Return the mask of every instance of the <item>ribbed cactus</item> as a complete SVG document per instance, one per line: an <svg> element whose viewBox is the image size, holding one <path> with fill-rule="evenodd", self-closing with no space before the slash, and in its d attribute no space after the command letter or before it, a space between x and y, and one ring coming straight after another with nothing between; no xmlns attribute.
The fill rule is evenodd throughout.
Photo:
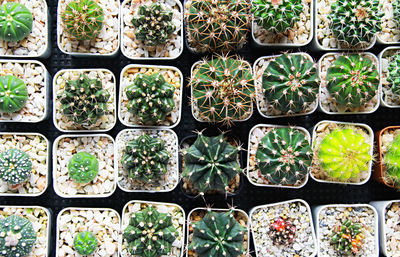
<svg viewBox="0 0 400 257"><path fill-rule="evenodd" d="M396 17L393 20L396 24L397 28L399 28L400 26L400 21L397 17L400 17L400 4L399 0L395 0L391 1L391 2L393 10L393 17Z"/></svg>
<svg viewBox="0 0 400 257"><path fill-rule="evenodd" d="M290 219L281 217L278 217L271 223L268 234L272 241L275 245L280 245L287 246L293 243L295 239L296 233L297 228L296 227Z"/></svg>
<svg viewBox="0 0 400 257"><path fill-rule="evenodd" d="M360 54L353 54L347 56L343 55L339 56L331 66L327 70L326 80L328 81L327 88L331 96L333 96L338 104L345 107L352 108L366 105L377 93L379 85L379 75L377 67L369 58Z"/></svg>
<svg viewBox="0 0 400 257"><path fill-rule="evenodd" d="M135 115L140 123L159 123L165 120L167 115L172 111L175 106L174 95L175 87L166 81L162 74L158 73L154 73L150 75L139 73L136 77L133 84L129 86L125 89L126 94L129 101L127 105L128 111Z"/></svg>
<svg viewBox="0 0 400 257"><path fill-rule="evenodd" d="M384 156L383 162L385 166L386 170L386 175L385 173L384 178L389 179L391 183L393 183L395 187L400 187L400 136L396 136L396 137L393 142L389 145L388 150Z"/></svg>
<svg viewBox="0 0 400 257"><path fill-rule="evenodd" d="M331 243L334 247L336 251L342 255L349 256L353 256L357 254L360 250L362 246L362 241L364 237L361 231L362 225L358 223L354 223L350 220L345 220L342 224L335 227L330 237Z"/></svg>
<svg viewBox="0 0 400 257"><path fill-rule="evenodd" d="M15 112L21 110L25 105L28 99L28 93L26 84L20 79L14 76L7 75L5 76L0 76L0 111L4 112L9 113Z"/></svg>
<svg viewBox="0 0 400 257"><path fill-rule="evenodd" d="M216 212L209 210L201 220L192 224L193 229L193 234L192 243L187 247L191 250L195 251L199 257L237 257L243 254L246 254L246 250L243 246L245 234L247 233L247 228L239 224L239 223L235 218L232 210L225 212Z"/></svg>
<svg viewBox="0 0 400 257"><path fill-rule="evenodd" d="M98 173L99 168L99 164L97 158L93 155L86 152L79 152L72 156L68 164L68 169L70 178L74 181L78 183L88 183L94 180Z"/></svg>
<svg viewBox="0 0 400 257"><path fill-rule="evenodd" d="M263 74L262 81L262 85L264 90L264 94L269 104L274 109L281 112L286 115L291 115L303 112L314 102L316 101L319 88L319 77L315 64L305 56L300 54L283 54L273 60L269 63Z"/></svg>
<svg viewBox="0 0 400 257"><path fill-rule="evenodd" d="M270 131L262 138L256 153L256 159L257 167L259 168L261 177L274 184L283 185L293 185L301 183L308 173L308 170L311 164L312 154L310 143L299 130L291 128L278 128Z"/></svg>
<svg viewBox="0 0 400 257"><path fill-rule="evenodd" d="M172 243L175 241L179 234L175 227L173 226L171 214L159 212L153 205L149 205L145 210L131 214L128 227L124 230L123 237L129 244L128 248L131 255L147 257L156 257L168 255L169 256L171 252Z"/></svg>
<svg viewBox="0 0 400 257"><path fill-rule="evenodd" d="M255 96L255 90L253 78L250 65L237 57L228 57L218 56L208 60L203 60L194 70L190 82L192 89L192 102L198 109L200 119L208 122L217 123L221 122L229 126L235 120L242 120L248 118L252 113L252 103Z"/></svg>
<svg viewBox="0 0 400 257"><path fill-rule="evenodd" d="M127 142L122 160L123 167L129 172L129 177L133 179L148 183L154 183L160 180L160 179L167 171L167 167L170 156L165 147L165 143L162 139L153 137L146 134L144 134L131 141Z"/></svg>
<svg viewBox="0 0 400 257"><path fill-rule="evenodd" d="M388 72L387 80L391 85L391 91L396 95L400 95L400 54L396 54L396 56L395 54L390 62L389 61Z"/></svg>
<svg viewBox="0 0 400 257"><path fill-rule="evenodd" d="M84 256L92 254L96 250L98 245L98 241L95 235L91 232L87 231L82 231L84 232L80 232L75 236L74 240L74 244L73 246L77 253Z"/></svg>
<svg viewBox="0 0 400 257"><path fill-rule="evenodd" d="M0 220L0 253L2 257L24 257L30 254L35 243L37 238L36 232L33 228L32 224L29 220L24 218L17 215L12 215Z"/></svg>
<svg viewBox="0 0 400 257"><path fill-rule="evenodd" d="M238 50L246 41L246 36L249 29L251 19L250 12L250 3L246 0L191 0L187 2L185 14L185 19L189 46L196 49L199 52L225 52Z"/></svg>
<svg viewBox="0 0 400 257"><path fill-rule="evenodd" d="M11 185L17 185L23 183L28 180L31 174L32 166L32 162L29 155L23 151L18 149L13 148L8 150L1 153L0 156L0 178Z"/></svg>
<svg viewBox="0 0 400 257"><path fill-rule="evenodd" d="M99 35L102 29L104 21L104 14L103 10L96 1L92 0L76 0L69 3L61 14L61 18L64 26L64 30L74 39L80 41L93 39Z"/></svg>
<svg viewBox="0 0 400 257"><path fill-rule="evenodd" d="M24 5L19 3L13 2L4 2L0 7L0 38L6 41L16 42L24 39L30 34L32 30L33 20L33 16L30 10Z"/></svg>

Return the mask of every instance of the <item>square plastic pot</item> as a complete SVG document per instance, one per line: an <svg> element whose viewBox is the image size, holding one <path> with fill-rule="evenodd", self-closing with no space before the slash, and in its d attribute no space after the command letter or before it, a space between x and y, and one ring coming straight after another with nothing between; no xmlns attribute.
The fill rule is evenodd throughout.
<svg viewBox="0 0 400 257"><path fill-rule="evenodd" d="M380 80L380 105L384 107L391 108L400 108L400 104L397 105L395 104L388 103L385 99L384 89L383 82L384 78L387 78L387 74L384 74L383 69L383 61L387 55L390 56L391 56L389 52L392 51L400 51L400 47L396 46L391 46L393 47L388 47L381 51L378 57L379 57L379 61L380 65L379 64Z"/></svg>

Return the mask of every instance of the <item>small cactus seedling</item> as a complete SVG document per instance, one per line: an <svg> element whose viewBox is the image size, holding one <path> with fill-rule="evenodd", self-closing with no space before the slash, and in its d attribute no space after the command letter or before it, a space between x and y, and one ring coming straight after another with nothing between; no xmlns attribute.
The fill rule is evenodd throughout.
<svg viewBox="0 0 400 257"><path fill-rule="evenodd" d="M71 179L78 183L88 183L94 180L98 173L99 165L98 161L96 157L86 152L80 152L74 155L73 155L68 164L69 175Z"/></svg>
<svg viewBox="0 0 400 257"><path fill-rule="evenodd" d="M4 257L24 257L30 254L35 243L37 238L36 232L34 230L32 224L29 220L24 218L17 215L12 215L0 220L0 255Z"/></svg>
<svg viewBox="0 0 400 257"><path fill-rule="evenodd" d="M342 224L335 227L330 239L332 244L337 252L346 256L355 255L358 253L362 246L362 240L364 237L361 231L362 225L358 223L354 223L350 220L345 220Z"/></svg>
<svg viewBox="0 0 400 257"><path fill-rule="evenodd" d="M0 7L0 38L6 41L17 42L22 40L28 36L32 32L33 16L31 11L22 4L13 2L4 2Z"/></svg>
<svg viewBox="0 0 400 257"><path fill-rule="evenodd" d="M399 17L400 17L400 4L399 0L393 0L392 2L391 0L393 11L393 17L397 17L392 20L396 23L397 28L399 28L400 26L400 20L396 18Z"/></svg>
<svg viewBox="0 0 400 257"><path fill-rule="evenodd" d="M74 246L73 244L74 249L78 252L78 254L86 256L92 254L97 249L98 245L98 241L95 235L91 232L87 231L82 231L84 232L80 232L75 236L74 241Z"/></svg>
<svg viewBox="0 0 400 257"><path fill-rule="evenodd" d="M280 218L277 218L271 223L268 234L271 239L275 245L282 245L287 246L293 243L294 242L297 228L296 227L291 220L282 217L278 217Z"/></svg>
<svg viewBox="0 0 400 257"><path fill-rule="evenodd" d="M25 105L28 99L28 93L26 84L20 79L14 76L7 75L5 76L0 76L0 111L4 112L9 113L15 112L21 110Z"/></svg>
<svg viewBox="0 0 400 257"><path fill-rule="evenodd" d="M171 214L159 212L153 205L149 205L145 210L132 214L130 218L128 227L124 231L123 236L130 246L128 247L130 254L135 256L154 257L169 255L171 251L172 244L179 235L175 227L173 226Z"/></svg>
<svg viewBox="0 0 400 257"><path fill-rule="evenodd" d="M122 159L122 163L124 167L129 173L129 177L133 179L152 184L160 180L160 179L167 171L167 167L170 156L165 147L165 142L159 138L154 138L146 134L144 134L126 144L125 152Z"/></svg>
<svg viewBox="0 0 400 257"><path fill-rule="evenodd" d="M0 156L0 178L4 181L8 182L11 185L17 185L23 183L28 180L31 174L32 166L32 162L28 154L18 149L13 148L8 150L1 153Z"/></svg>
<svg viewBox="0 0 400 257"><path fill-rule="evenodd" d="M390 62L389 61L388 72L387 80L391 85L391 91L396 95L400 95L400 54L396 54L396 56L395 54Z"/></svg>
<svg viewBox="0 0 400 257"><path fill-rule="evenodd" d="M63 22L65 31L74 39L80 41L87 40L91 40L97 37L100 33L102 29L104 21L104 14L103 9L99 6L97 2L93 0L76 0L69 3L66 7L64 11L61 15L61 18Z"/></svg>
<svg viewBox="0 0 400 257"><path fill-rule="evenodd" d="M384 158L383 162L385 166L386 170L386 175L385 173L384 179L387 179L397 187L400 187L400 136L396 136L396 137L393 142L389 145L388 150L385 155Z"/></svg>

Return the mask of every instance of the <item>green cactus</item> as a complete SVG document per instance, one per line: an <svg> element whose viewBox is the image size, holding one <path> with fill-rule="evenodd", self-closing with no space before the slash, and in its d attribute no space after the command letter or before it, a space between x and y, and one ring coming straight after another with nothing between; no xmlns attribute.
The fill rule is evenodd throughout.
<svg viewBox="0 0 400 257"><path fill-rule="evenodd" d="M286 115L291 115L303 112L313 103L316 101L319 88L319 76L315 64L305 56L300 54L283 54L270 62L264 72L262 79L262 84L265 96L272 108L285 114Z"/></svg>
<svg viewBox="0 0 400 257"><path fill-rule="evenodd" d="M165 142L159 138L154 138L146 134L144 134L131 141L127 142L122 160L123 167L129 172L129 177L133 179L148 183L154 183L160 180L161 177L167 172L167 168L170 155L165 147Z"/></svg>
<svg viewBox="0 0 400 257"><path fill-rule="evenodd" d="M387 80L391 85L391 91L396 95L400 95L400 56L399 54L395 54L389 63L388 69L388 73Z"/></svg>
<svg viewBox="0 0 400 257"><path fill-rule="evenodd" d="M385 174L384 178L389 179L396 187L400 187L400 136L396 136L396 137L392 143L388 146L388 150L384 157L383 162L385 166L386 170L386 174Z"/></svg>
<svg viewBox="0 0 400 257"><path fill-rule="evenodd" d="M32 224L29 220L24 218L17 215L12 215L7 217L0 220L0 253L2 257L24 257L30 254L35 243L37 238L36 232L33 228Z"/></svg>
<svg viewBox="0 0 400 257"><path fill-rule="evenodd" d="M244 237L247 232L247 228L239 224L239 223L235 218L232 210L225 212L216 212L209 210L208 211L205 216L199 221L192 224L193 229L194 227L192 242L188 247L191 250L195 251L199 257L236 257L247 254L243 246L244 242Z"/></svg>
<svg viewBox="0 0 400 257"><path fill-rule="evenodd" d="M91 40L97 37L100 33L102 29L104 21L104 14L103 10L96 1L92 0L75 0L66 5L65 10L62 12L61 17L64 27L64 29L69 36L76 40L80 41L87 40Z"/></svg>
<svg viewBox="0 0 400 257"><path fill-rule="evenodd" d="M87 231L82 231L84 232L80 232L75 236L74 241L74 249L81 255L89 255L93 253L97 249L98 245L98 241L95 235L91 232Z"/></svg>
<svg viewBox="0 0 400 257"><path fill-rule="evenodd" d="M361 231L362 225L358 223L354 223L350 220L345 220L342 224L335 227L330 237L331 244L333 245L336 251L343 255L348 256L353 256L357 254L360 250L362 246L362 240L364 237Z"/></svg>
<svg viewBox="0 0 400 257"><path fill-rule="evenodd" d="M0 111L4 112L9 113L15 112L21 110L25 105L28 99L28 93L26 84L20 79L14 76L7 75L5 76L0 76Z"/></svg>
<svg viewBox="0 0 400 257"><path fill-rule="evenodd" d="M0 7L0 38L6 41L17 42L22 40L30 34L32 30L33 16L30 10L24 5L19 3L11 2L4 2Z"/></svg>
<svg viewBox="0 0 400 257"><path fill-rule="evenodd" d="M173 110L175 106L174 95L175 87L167 82L161 73L154 73L150 75L139 73L136 77L133 84L129 86L125 89L126 94L129 101L127 107L129 112L133 113L137 117L139 122L143 124L148 123L159 123L165 120L167 115Z"/></svg>
<svg viewBox="0 0 400 257"><path fill-rule="evenodd" d="M246 36L249 29L251 20L250 9L250 3L246 0L192 0L186 4L185 19L189 46L195 49L199 52L226 52L239 50L246 41Z"/></svg>
<svg viewBox="0 0 400 257"><path fill-rule="evenodd" d="M86 152L79 152L72 156L68 164L68 169L70 178L74 181L78 183L88 183L94 180L98 173L99 165L98 161L95 156L90 154Z"/></svg>
<svg viewBox="0 0 400 257"><path fill-rule="evenodd" d="M343 182L359 177L360 173L368 170L368 164L372 158L370 152L371 147L366 141L363 135L357 132L352 128L339 128L334 130L324 137L318 149L318 157L322 170L326 172L331 177Z"/></svg>
<svg viewBox="0 0 400 257"><path fill-rule="evenodd" d="M85 74L81 74L77 80L68 80L65 86L65 90L58 95L57 98L62 103L62 113L76 124L84 126L91 126L95 124L101 116L107 114L107 102L110 97L110 93L104 88L100 79L91 79Z"/></svg>
<svg viewBox="0 0 400 257"><path fill-rule="evenodd" d="M399 0L394 0L392 1L391 2L393 10L393 17L396 17L393 20L396 24L398 30L399 27L400 29L400 21L397 17L400 17L400 4Z"/></svg>
<svg viewBox="0 0 400 257"><path fill-rule="evenodd" d="M347 56L343 55L339 56L332 65L328 68L326 78L328 82L327 89L331 96L333 96L338 104L348 108L352 108L366 105L377 93L379 85L379 74L376 65L368 58L359 54L353 54Z"/></svg>
<svg viewBox="0 0 400 257"><path fill-rule="evenodd" d="M260 176L271 183L279 185L295 185L301 183L308 173L309 168L311 165L312 153L310 144L303 133L296 129L290 128L277 128L270 131L262 138L256 153L256 162L260 172Z"/></svg>
<svg viewBox="0 0 400 257"><path fill-rule="evenodd" d="M152 257L157 257L166 255L170 256L172 245L179 235L175 227L173 226L171 214L167 213L162 213L157 210L155 206L150 205L142 211L132 214L130 218L128 227L124 230L123 237L129 244L129 253L135 256Z"/></svg>
<svg viewBox="0 0 400 257"><path fill-rule="evenodd" d="M23 151L13 148L5 151L0 154L0 178L11 185L17 185L23 183L28 180L31 174L32 166L32 162L29 155Z"/></svg>

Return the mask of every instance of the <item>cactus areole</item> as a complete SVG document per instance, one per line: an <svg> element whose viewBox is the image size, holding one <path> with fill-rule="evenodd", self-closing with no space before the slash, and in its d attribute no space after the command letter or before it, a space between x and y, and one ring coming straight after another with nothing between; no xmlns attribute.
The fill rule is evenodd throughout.
<svg viewBox="0 0 400 257"><path fill-rule="evenodd" d="M27 37L31 33L32 29L33 21L33 16L30 10L26 8L23 4L13 2L9 2L5 1L0 7L0 39L7 41L15 42L20 41Z"/></svg>
<svg viewBox="0 0 400 257"><path fill-rule="evenodd" d="M18 149L13 148L8 150L1 153L0 156L0 178L5 181L12 185L17 185L23 183L28 180L31 174L32 166L32 162L28 154Z"/></svg>

